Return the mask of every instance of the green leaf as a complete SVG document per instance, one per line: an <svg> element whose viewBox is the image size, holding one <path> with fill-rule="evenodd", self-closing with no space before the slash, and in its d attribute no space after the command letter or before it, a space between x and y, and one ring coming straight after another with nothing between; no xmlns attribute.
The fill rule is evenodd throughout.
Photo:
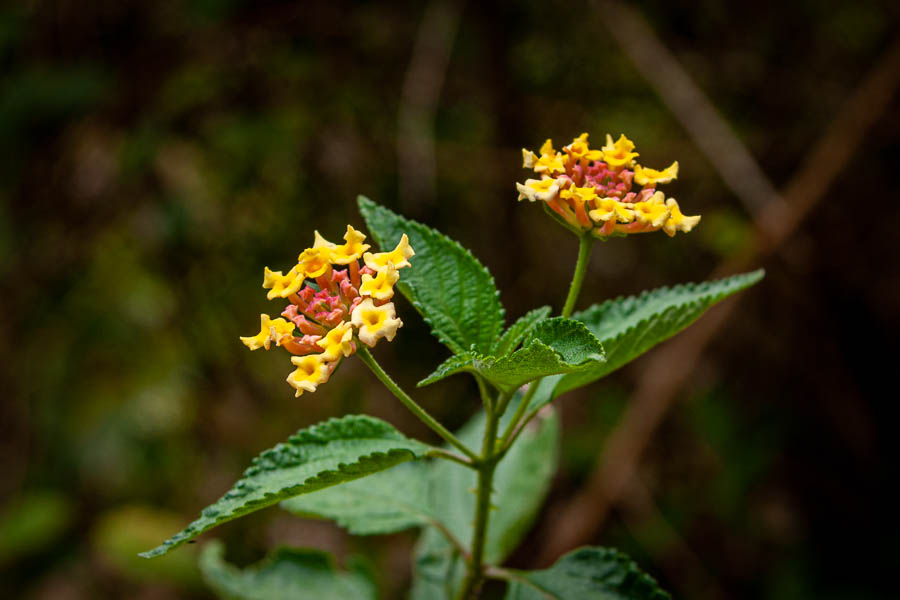
<svg viewBox="0 0 900 600"><path fill-rule="evenodd" d="M299 516L328 518L335 521L354 535L372 535L392 533L429 524L435 520L429 505L428 462L411 462L399 465L360 480L325 489L309 494L292 498L281 503L281 507Z"/></svg>
<svg viewBox="0 0 900 600"><path fill-rule="evenodd" d="M161 545L140 555L149 558L164 554L194 537L218 525L248 513L256 511L285 499L363 477L424 455L429 446L405 437L389 424L366 415L349 415L344 417L330 420L297 432L285 443L279 444L258 456L237 483L220 500L203 510L200 517Z"/></svg>
<svg viewBox="0 0 900 600"><path fill-rule="evenodd" d="M639 569L637 565L622 553L614 549L595 547L585 547L562 556L550 569L535 571L513 571L515 578L510 584L505 599L511 600L666 600L671 596L661 589L653 578Z"/></svg>
<svg viewBox="0 0 900 600"><path fill-rule="evenodd" d="M663 288L645 292L636 297L618 298L591 307L572 317L584 323L588 328L602 343L606 352L606 362L595 363L588 368L563 377L554 390L553 397L601 378L636 358L657 344L671 337L685 328L701 316L711 306L727 297L753 285L762 279L765 272L759 270L714 281Z"/></svg>
<svg viewBox="0 0 900 600"><path fill-rule="evenodd" d="M465 371L479 374L498 388L508 393L528 382L541 377L563 373L570 373L591 367L599 361L604 361L603 347L594 335L580 322L560 317L540 321L533 327L529 338L523 347L510 355L499 358L491 356L481 356L473 352L453 356L438 367L435 372L417 385L424 386L456 373Z"/></svg>
<svg viewBox="0 0 900 600"><path fill-rule="evenodd" d="M531 526L547 494L557 464L560 433L559 420L551 408L532 422L496 469L493 485L492 506L497 507L490 515L485 548L485 561L498 565L516 548ZM477 485L477 472L448 461L436 461L430 474L434 515L467 547L471 545L476 496L473 492ZM416 550L416 574L412 596L414 600L453 597L464 573L464 563L454 549L438 531L429 526L423 533ZM486 420L483 411L471 420L457 435L466 445L477 445L482 440ZM507 412L507 421L515 409L513 404ZM501 432L506 423L501 421Z"/></svg>
<svg viewBox="0 0 900 600"><path fill-rule="evenodd" d="M204 547L200 560L200 568L208 584L222 597L231 600L374 600L376 593L375 587L365 572L358 568L347 573L336 570L333 557L325 552L309 549L280 548L259 563L242 570L224 561L224 546L215 540Z"/></svg>
<svg viewBox="0 0 900 600"><path fill-rule="evenodd" d="M456 354L472 349L487 354L499 336L504 324L504 313L493 278L484 266L459 244L427 226L404 218L360 195L358 201L360 211L377 243L385 251L392 250L404 233L408 235L410 243L416 254L411 260L411 269L404 269L397 287L421 314L439 340L445 344Z"/></svg>
<svg viewBox="0 0 900 600"><path fill-rule="evenodd" d="M494 345L491 352L492 355L501 357L506 355L515 350L519 345L528 335L538 323L548 318L551 312L551 307L547 306L543 306L527 313L521 317L512 325L507 330L499 340Z"/></svg>

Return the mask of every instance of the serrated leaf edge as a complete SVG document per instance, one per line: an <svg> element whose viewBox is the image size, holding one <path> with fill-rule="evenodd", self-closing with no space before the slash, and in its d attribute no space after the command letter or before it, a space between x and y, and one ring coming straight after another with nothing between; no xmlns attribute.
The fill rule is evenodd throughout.
<svg viewBox="0 0 900 600"><path fill-rule="evenodd" d="M389 212L406 222L412 227L439 236L473 260L476 265L485 272L493 288L493 293L499 307L498 319L492 337L497 338L504 329L505 321L505 308L500 300L500 292L497 288L496 281L488 268L466 248L454 239L426 225L398 214L363 195L357 195L357 201L360 212L364 214L366 210L381 210ZM396 286L416 309L425 321L432 329L433 334L453 351L458 354L468 351L454 341L446 339L435 327L431 319L427 318L423 312L421 304L414 300L408 290L414 290L415 286L408 282L404 282L401 277ZM369 228L370 233L381 249L385 250L384 240L374 231Z"/></svg>
<svg viewBox="0 0 900 600"><path fill-rule="evenodd" d="M708 308L733 295L745 290L759 282L765 275L765 269L758 269L754 271L702 282L691 282L670 287L665 286L649 290L645 290L636 296L619 296L594 305L573 315L572 319L582 322L586 315L595 313L606 307L629 299L635 302L674 291L687 290L693 293L698 292L703 295L702 287L708 288L722 283L747 279L732 291L722 291L679 304L668 305L665 309L639 321L615 336L601 341L613 346L615 342L629 335L635 330L645 326L649 322L667 313L688 307L703 305L708 302ZM548 402L552 400L569 389L558 392L555 387ZM557 386L563 383L565 379L561 379Z"/></svg>
<svg viewBox="0 0 900 600"><path fill-rule="evenodd" d="M560 563L567 559L574 558L578 559L580 555L602 553L601 560L617 563L622 566L632 579L641 585L653 588L649 591L655 600L670 600L671 596L661 588L655 578L645 571L632 559L626 554L614 548L591 546L583 546L563 555L548 568L535 571L509 570L516 576L515 581L521 584L527 585L555 600L570 600L560 596L527 578L527 574L550 571Z"/></svg>
<svg viewBox="0 0 900 600"><path fill-rule="evenodd" d="M511 353L524 341L532 330L540 323L548 318L552 310L550 306L545 305L531 310L520 317L507 328L498 339L491 349L491 354L497 356L503 356ZM508 340L507 336L511 335L517 325L525 319L529 319L526 326L522 331L517 333L516 338L511 338ZM504 349L503 347L505 343L509 347Z"/></svg>
<svg viewBox="0 0 900 600"><path fill-rule="evenodd" d="M342 483L355 480L398 464L418 458L414 451L404 448L395 448L386 452L378 451L359 456L355 462L338 464L336 469L325 469L297 484L284 487L274 493L268 492L261 498L249 500L231 513L218 517L208 511L235 490L233 486L220 498L202 510L199 517L155 548L138 554L144 558L152 558L166 554L191 539L217 526L299 494L300 489L307 493ZM333 418L299 431L288 438L288 442L311 444L320 443L324 445L342 438L316 440L323 430L334 429L341 423L365 423L387 432L388 436L374 439L418 442L404 436L389 424L366 415L347 415L339 418ZM263 467L259 464L278 449L289 444L280 443L256 456L235 484L257 475ZM380 463L393 463L380 469L360 469L362 465ZM197 522L213 517L213 522L202 528L197 529ZM358 437L347 437L352 440L369 439ZM426 444L421 444L423 449L427 448Z"/></svg>
<svg viewBox="0 0 900 600"><path fill-rule="evenodd" d="M559 351L533 336L526 339L522 347L511 354L499 357L485 355L472 351L451 356L439 365L432 374L417 383L417 387L424 387L450 376L464 372L478 373L483 369L489 369L504 361L513 362L524 353L537 347L545 349L556 355L559 362L573 368L573 371L565 371L561 373L570 373L595 362L602 362L606 360L605 354L591 354L584 360L578 363L569 363ZM574 319L567 319L574 327L583 329L586 334L595 339L602 352L602 342L589 330L585 324ZM531 331L532 335L539 324L547 322L542 320L538 322ZM455 362L460 362L459 366L450 366Z"/></svg>

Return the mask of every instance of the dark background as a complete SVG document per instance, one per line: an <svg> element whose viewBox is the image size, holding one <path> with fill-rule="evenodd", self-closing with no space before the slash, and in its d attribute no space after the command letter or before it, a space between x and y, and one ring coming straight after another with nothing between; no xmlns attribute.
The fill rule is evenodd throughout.
<svg viewBox="0 0 900 600"><path fill-rule="evenodd" d="M603 3L302 3L162 0L142 2L14 2L0 9L0 267L2 275L0 370L0 590L5 598L209 598L194 566L195 545L153 562L134 557L180 528L229 487L254 455L302 427L334 415L363 411L385 418L410 435L432 438L354 359L316 393L295 399L284 379L291 368L284 352L248 352L236 338L256 332L259 312L276 310L259 286L264 265L285 269L317 230L338 239L347 223L362 226L354 198L359 192L459 239L493 271L511 319L540 304L562 305L578 243L534 205L517 204L514 183L525 179L519 148L537 149L547 136L561 145L586 130L595 142L624 131L637 142L643 164L660 167L679 159L682 177L666 189L703 222L690 236L645 235L597 244L579 306L641 289L701 279L745 251L755 234L783 228L791 212L757 220L694 139L703 135L674 115L613 36L621 15ZM783 200L788 203L825 182L783 239L745 263L767 267L767 279L745 294L690 371L642 453L635 476L591 542L625 549L679 598L882 598L894 594L896 495L885 488L894 470L899 283L896 244L900 104L894 95L899 7L894 2L707 2L639 2L636 9L780 191L807 174ZM511 564L530 568L547 543L552 519L579 519L566 502L588 480L606 441L653 364L649 355L600 383L559 400L565 427L562 465L541 520ZM246 565L280 542L370 556L385 597L400 597L408 582L411 535L352 539L328 523L301 521L272 508L215 530L235 562ZM408 390L447 355L408 304L400 300L404 330L375 354ZM415 394L450 426L460 426L477 406L472 384L460 376ZM840 125L824 150L816 144ZM860 87L877 71L872 90Z"/></svg>

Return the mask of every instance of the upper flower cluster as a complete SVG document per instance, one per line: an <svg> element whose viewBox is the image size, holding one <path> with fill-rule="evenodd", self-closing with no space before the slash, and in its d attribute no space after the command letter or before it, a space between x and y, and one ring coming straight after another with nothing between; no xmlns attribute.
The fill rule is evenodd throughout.
<svg viewBox="0 0 900 600"><path fill-rule="evenodd" d="M392 303L393 287L399 278L398 269L411 266L407 260L415 254L405 233L394 250L382 253L370 253L363 234L348 225L343 244L339 245L328 241L316 231L314 244L299 255L297 264L286 273L265 268L263 287L269 290L267 299L286 298L291 302L281 314L283 318L272 319L266 314L261 314L261 330L256 336L240 337L241 341L252 350L264 347L267 351L273 342L295 355L290 359L296 368L286 379L299 396L305 391L314 392L319 384L326 382L340 361L356 351L358 340L372 348L381 337L391 341L402 324ZM361 257L366 265L361 268L358 261Z"/></svg>
<svg viewBox="0 0 900 600"><path fill-rule="evenodd" d="M520 199L541 200L568 225L579 231L590 231L592 235L601 238L612 236L661 230L673 237L676 231L689 232L700 220L701 216L684 216L674 198L665 199L664 193L656 190L656 185L668 183L677 177L679 165L677 161L661 171L638 165L634 159L639 156L633 143L624 134L616 141L607 133L606 144L597 150L589 148L588 133L583 133L559 152L555 151L550 138L542 145L539 155L523 148L523 167L531 169L541 177L516 184ZM643 189L633 190L635 184Z"/></svg>

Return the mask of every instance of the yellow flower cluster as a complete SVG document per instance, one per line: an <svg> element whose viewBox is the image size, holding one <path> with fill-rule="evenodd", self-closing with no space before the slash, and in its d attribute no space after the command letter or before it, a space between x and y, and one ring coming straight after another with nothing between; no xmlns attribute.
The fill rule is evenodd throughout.
<svg viewBox="0 0 900 600"><path fill-rule="evenodd" d="M607 133L606 144L599 149L590 149L587 133L582 133L558 153L549 138L540 149L539 154L523 149L523 168L530 168L541 177L516 184L520 200L540 201L569 227L579 232L589 232L597 238L661 230L673 237L677 231L688 232L700 222L701 216L685 216L674 198L666 198L662 192L656 190L657 185L668 183L677 178L679 165L677 161L662 170L651 169L636 163L637 153L633 142L623 134L615 142Z"/></svg>
<svg viewBox="0 0 900 600"><path fill-rule="evenodd" d="M296 369L286 379L299 396L304 392L314 392L320 384L326 382L341 360L355 353L358 341L372 347L382 338L392 341L402 322L396 315L392 301L393 288L399 278L399 269L410 266L409 259L415 254L405 233L392 252L370 253L363 234L348 224L343 244L330 243L316 231L313 246L304 250L299 256L297 264L286 273L264 269L263 287L268 290L267 299L284 298L290 302L278 318L274 319L265 314L261 314L261 328L257 335L239 338L251 350L262 348L268 350L273 342L293 354L291 360ZM363 268L358 264L361 257L364 263Z"/></svg>

